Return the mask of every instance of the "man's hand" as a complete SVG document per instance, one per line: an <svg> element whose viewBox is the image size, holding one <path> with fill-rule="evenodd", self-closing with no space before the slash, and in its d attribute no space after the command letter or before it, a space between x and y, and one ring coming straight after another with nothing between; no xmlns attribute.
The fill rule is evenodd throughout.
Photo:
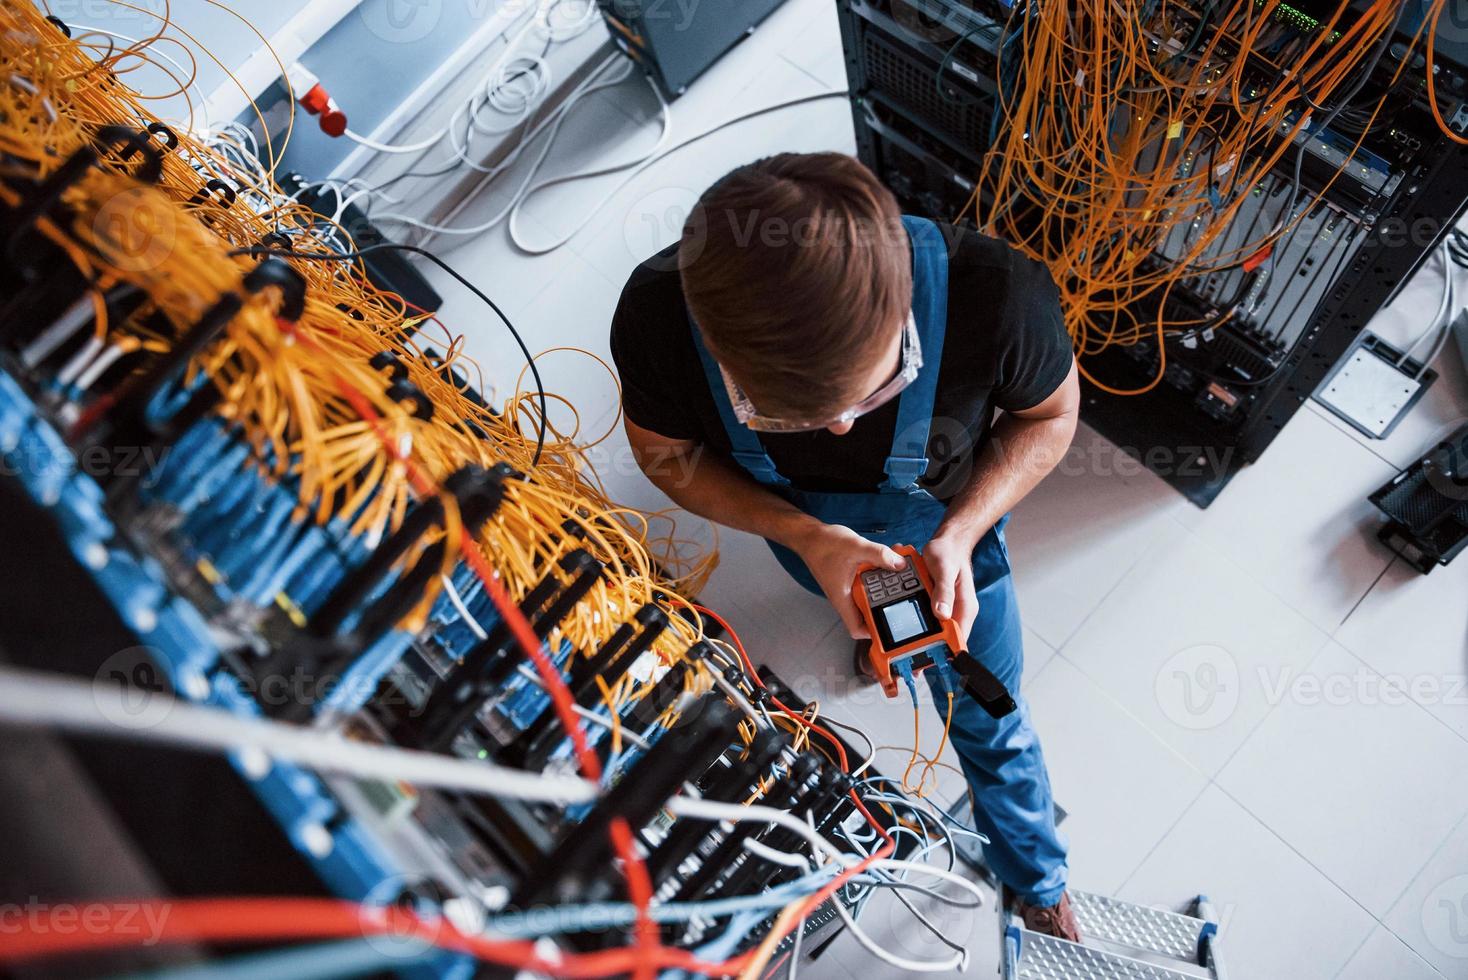
<svg viewBox="0 0 1468 980"><path fill-rule="evenodd" d="M961 642L966 645L979 609L972 572L973 545L955 536L946 536L941 533L928 542L923 551L923 557L933 581L933 612L941 619L954 619Z"/></svg>
<svg viewBox="0 0 1468 980"><path fill-rule="evenodd" d="M870 633L852 598L852 587L859 569L867 565L896 571L906 566L906 559L890 548L864 538L845 526L820 524L807 531L791 546L803 560L854 639L870 639Z"/></svg>

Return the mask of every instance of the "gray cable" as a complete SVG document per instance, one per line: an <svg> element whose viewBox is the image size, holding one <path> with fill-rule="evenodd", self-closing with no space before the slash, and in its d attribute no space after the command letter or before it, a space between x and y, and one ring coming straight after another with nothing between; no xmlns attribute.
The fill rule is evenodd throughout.
<svg viewBox="0 0 1468 980"><path fill-rule="evenodd" d="M230 753L253 749L271 758L364 779L389 780L503 797L567 804L593 800L599 791L595 784L576 777L535 775L478 760L472 761L442 755L350 740L329 732L264 719L238 716L223 709L190 704L164 695L152 695L142 711L128 701L128 692L113 684L6 666L0 668L0 723L29 727L52 727L79 733L162 743L185 749Z"/></svg>

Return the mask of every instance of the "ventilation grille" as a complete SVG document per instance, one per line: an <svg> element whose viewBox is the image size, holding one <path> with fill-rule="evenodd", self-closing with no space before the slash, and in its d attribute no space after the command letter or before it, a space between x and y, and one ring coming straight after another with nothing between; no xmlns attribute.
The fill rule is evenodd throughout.
<svg viewBox="0 0 1468 980"><path fill-rule="evenodd" d="M972 95L965 90L959 95L952 94L956 78L951 69L944 74L944 92L939 91L936 68L932 62L868 29L863 36L864 67L869 84L885 98L925 121L958 146L976 154L982 153L987 144L993 105L991 98Z"/></svg>

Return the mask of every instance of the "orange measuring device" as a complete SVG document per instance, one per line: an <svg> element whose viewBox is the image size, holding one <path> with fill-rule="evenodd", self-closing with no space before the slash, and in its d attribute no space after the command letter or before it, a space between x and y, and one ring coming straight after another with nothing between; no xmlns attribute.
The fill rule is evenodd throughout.
<svg viewBox="0 0 1468 980"><path fill-rule="evenodd" d="M927 652L937 646L945 646L954 653L963 647L952 620L939 620L931 608L932 581L920 554L913 546L901 545L894 548L908 563L899 571L872 566L861 568L853 587L853 598L869 629L871 637L870 664L885 694L890 698L898 695L897 682L892 673L893 663L910 658L914 675L926 669L934 663Z"/></svg>
<svg viewBox="0 0 1468 980"><path fill-rule="evenodd" d="M869 663L886 696L894 699L898 694L897 680L893 675L893 665L908 660L914 676L934 664L933 650L946 650L966 689L992 717L999 718L1016 709L1012 696L994 674L967 653L965 640L959 637L953 619L940 619L932 609L933 582L920 553L913 546L899 545L893 549L907 560L905 567L896 571L869 565L860 569L853 584L853 598L870 631L871 639Z"/></svg>

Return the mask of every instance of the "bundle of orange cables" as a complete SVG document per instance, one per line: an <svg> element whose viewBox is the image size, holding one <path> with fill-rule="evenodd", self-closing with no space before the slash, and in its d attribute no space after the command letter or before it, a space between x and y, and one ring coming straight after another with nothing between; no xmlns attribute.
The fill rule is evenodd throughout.
<svg viewBox="0 0 1468 980"><path fill-rule="evenodd" d="M1071 3L1018 3L1001 42L999 118L966 212L980 225L1048 266L1061 290L1065 320L1087 379L1114 395L1143 393L1158 384L1166 367L1165 335L1199 326L1200 321L1167 320L1167 297L1178 283L1264 254L1303 219L1310 208L1299 208L1254 240L1220 252L1218 246L1256 186L1281 164L1320 108L1347 94L1376 61L1400 20L1401 0L1375 0L1348 24L1344 2L1323 22L1301 32L1279 0L1230 0L1216 5L1177 1L1119 5L1112 0L1077 0ZM1154 340L1159 356L1155 378L1140 389L1119 390L1090 375L1086 359L1113 345L1130 345ZM1184 253L1162 260L1157 251L1173 229L1189 225ZM1407 52L1393 51L1400 76L1424 32L1420 27ZM1426 19L1434 31L1445 0L1436 0ZM1139 319L1145 301L1158 308L1156 318ZM1205 154L1210 166L1194 165Z"/></svg>
<svg viewBox="0 0 1468 980"><path fill-rule="evenodd" d="M586 548L606 571L561 624L556 637L578 651L595 651L637 608L652 601L685 608L652 647L663 665L675 664L702 635L703 610L678 594L698 590L713 557L669 578L676 556L653 556L645 518L607 500L573 433L557 433L541 399L519 390L496 412L455 379L478 374L453 337L433 356L411 334L433 318L371 285L360 260L344 260L316 233L322 218L236 167L209 142L172 132L155 181L137 180L137 148L98 139L104 127L123 125L158 134L157 121L119 80L169 24L166 9L157 35L98 57L95 48L71 39L27 3L4 3L0 10L0 203L11 209L84 148L97 152L99 161L66 186L57 209L34 220L34 232L65 256L91 297L93 334L73 357L82 378L123 377L119 389L169 352L222 297L238 297L239 311L187 362L183 384L213 386L219 417L242 435L259 469L298 488L297 520L346 523L350 535L369 544L401 525L409 509L437 499L444 519L402 566L442 542L444 574L462 561L480 583L543 684L584 777L600 779L603 765L586 738L565 680L518 606L528 592L571 548ZM628 895L639 912L628 948L548 959L529 944L492 942L429 926L408 914L377 912L380 927L408 932L483 959L570 977L629 973L642 980L667 967L716 974L759 973L782 938L839 888L893 850L882 824L867 814L885 845L784 911L760 947L723 963L704 963L664 945L650 916L652 885L627 821L612 820L609 834ZM234 941L338 936L359 933L365 913L351 905L263 901L170 903L171 941ZM530 476L506 482L504 500L485 526L470 533L443 481L461 468L501 463ZM0 961L118 944L128 937L106 930L83 937L36 934L6 937ZM289 313L282 288L243 289L264 250L289 263L305 286L300 309ZM60 412L76 437L105 422L113 393L85 390ZM774 701L779 718L847 772L841 741L808 717ZM387 353L419 399L393 397L373 359ZM109 321L107 296L124 285L146 297L138 308ZM414 632L422 626L445 575L439 575L400 626ZM688 694L704 694L713 685L705 666L696 662L686 681ZM620 688L603 693L617 704L642 692ZM200 194L213 181L222 181L236 193ZM751 690L759 682L735 636ZM259 246L262 240L285 240L290 248Z"/></svg>

